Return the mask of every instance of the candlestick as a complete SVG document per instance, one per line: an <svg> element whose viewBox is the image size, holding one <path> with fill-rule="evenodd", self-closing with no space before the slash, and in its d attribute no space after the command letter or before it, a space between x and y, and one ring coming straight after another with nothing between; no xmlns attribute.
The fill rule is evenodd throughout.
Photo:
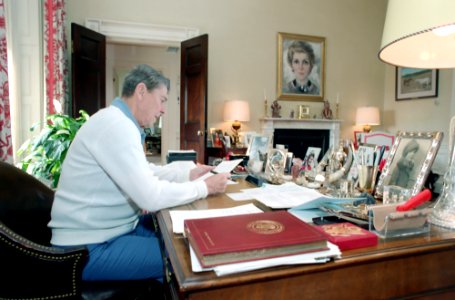
<svg viewBox="0 0 455 300"><path fill-rule="evenodd" d="M264 88L264 112L266 119L268 116L268 105L267 101L266 92Z"/></svg>

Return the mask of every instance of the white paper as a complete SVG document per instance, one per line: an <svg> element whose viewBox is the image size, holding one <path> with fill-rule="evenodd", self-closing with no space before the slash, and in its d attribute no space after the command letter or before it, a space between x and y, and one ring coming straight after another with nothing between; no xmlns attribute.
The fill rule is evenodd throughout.
<svg viewBox="0 0 455 300"><path fill-rule="evenodd" d="M213 171L213 172L218 173L230 173L239 163L243 161L243 159L237 159L235 160L224 160L219 164L217 165Z"/></svg>
<svg viewBox="0 0 455 300"><path fill-rule="evenodd" d="M173 228L173 232L177 234L183 234L184 230L184 220L189 219L197 219L204 218L225 216L246 214L251 213L262 213L263 211L254 205L255 204L248 204L237 206L230 208L218 209L196 210L170 210L170 214Z"/></svg>
<svg viewBox="0 0 455 300"><path fill-rule="evenodd" d="M281 185L274 185L264 184L262 187L245 190L242 191L249 194L252 198L257 200L269 207L275 209L279 209L290 208L314 201L319 198L327 200L331 198L325 195L324 195L316 190L300 186L292 182L288 182Z"/></svg>
<svg viewBox="0 0 455 300"><path fill-rule="evenodd" d="M223 161L211 172L209 172L197 178L196 181L204 180L209 177L214 175L214 173L229 173L244 159L239 159L235 160ZM227 184L230 185L237 184L239 183L233 180L228 180Z"/></svg>
<svg viewBox="0 0 455 300"><path fill-rule="evenodd" d="M251 195L247 193L243 192L239 192L235 193L227 193L225 194L233 200L236 201L242 201L249 200L253 199Z"/></svg>
<svg viewBox="0 0 455 300"><path fill-rule="evenodd" d="M341 252L337 246L329 242L328 243L329 250L307 253L295 255L278 257L260 260L231 264L222 265L210 268L206 268L202 267L192 247L189 245L190 251L191 263L193 272L200 272L213 270L219 276L230 275L228 274L238 273L260 269L276 266L283 265L308 264L324 263L333 258L337 259L341 258Z"/></svg>

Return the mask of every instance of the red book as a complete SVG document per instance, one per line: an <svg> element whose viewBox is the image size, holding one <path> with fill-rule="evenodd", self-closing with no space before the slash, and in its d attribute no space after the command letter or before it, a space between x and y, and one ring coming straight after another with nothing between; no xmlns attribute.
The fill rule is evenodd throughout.
<svg viewBox="0 0 455 300"><path fill-rule="evenodd" d="M346 222L338 223L322 225L316 226L317 229L326 234L329 241L338 246L340 250L346 250L359 248L373 246L377 245L378 241L378 236L375 234L356 225Z"/></svg>
<svg viewBox="0 0 455 300"><path fill-rule="evenodd" d="M303 253L324 250L328 249L326 236L311 225L304 222L286 211L274 211L261 213L185 220L184 227L185 234L190 244L193 248L202 266L209 267L217 265L241 262Z"/></svg>

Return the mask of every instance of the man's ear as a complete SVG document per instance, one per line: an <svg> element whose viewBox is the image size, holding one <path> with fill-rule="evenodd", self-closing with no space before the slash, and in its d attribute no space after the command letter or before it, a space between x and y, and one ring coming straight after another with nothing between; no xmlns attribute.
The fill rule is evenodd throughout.
<svg viewBox="0 0 455 300"><path fill-rule="evenodd" d="M144 96L147 89L146 88L145 84L141 82L142 83L139 83L136 87L135 92L136 92L138 96L142 97Z"/></svg>

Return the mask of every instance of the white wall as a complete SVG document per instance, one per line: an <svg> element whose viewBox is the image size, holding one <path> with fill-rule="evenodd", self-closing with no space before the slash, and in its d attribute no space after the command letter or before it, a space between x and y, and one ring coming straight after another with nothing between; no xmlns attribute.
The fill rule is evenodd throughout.
<svg viewBox="0 0 455 300"><path fill-rule="evenodd" d="M263 91L266 90L270 103L276 95L277 67L277 33L282 32L326 37L326 49L325 96L333 104L339 92L340 99L341 138L353 138L353 130L360 130L354 123L356 106L375 105L383 109L382 125L373 130L386 130L394 134L398 130L443 131L447 137L448 124L454 110L454 80L451 71L440 71L439 98L423 100L395 101L395 77L394 68L379 61L377 56L381 41L387 0L234 0L224 1L202 0L131 0L126 3L121 0L66 0L69 21L84 24L86 18L94 18L134 22L194 27L209 35L209 79L208 94L209 108L208 127L217 127L228 130L229 124L222 121L222 110L224 99L247 99L253 108L250 122L241 127L246 131L259 131L259 118L263 117ZM311 115L319 115L322 109L322 103L295 101L281 101L282 116L288 116L290 111L301 104L309 105ZM445 138L441 150L443 156L447 151L447 138ZM446 160L438 158L441 162Z"/></svg>
<svg viewBox="0 0 455 300"><path fill-rule="evenodd" d="M277 32L283 32L326 37L326 98L334 102L338 92L340 95L340 119L344 120L342 127L342 136L352 137L354 109L361 104L382 105L384 88L384 65L377 58L377 53L380 43L385 13L385 0L304 0L300 1L292 0L239 0L223 1L201 0L151 0L130 0L126 10L124 1L116 0L67 0L68 21L84 24L86 18L94 18L144 23L185 26L199 28L201 33L209 34L209 84L208 89L209 109L208 126L228 129L229 124L222 121L222 110L224 99L244 99L249 100L253 108L250 123L244 125L244 130L259 130L259 118L264 116L263 101L263 92L265 88L270 104L276 95L277 43ZM286 116L300 104L310 105L311 115L319 115L322 109L322 103L295 101L282 101L282 115Z"/></svg>

